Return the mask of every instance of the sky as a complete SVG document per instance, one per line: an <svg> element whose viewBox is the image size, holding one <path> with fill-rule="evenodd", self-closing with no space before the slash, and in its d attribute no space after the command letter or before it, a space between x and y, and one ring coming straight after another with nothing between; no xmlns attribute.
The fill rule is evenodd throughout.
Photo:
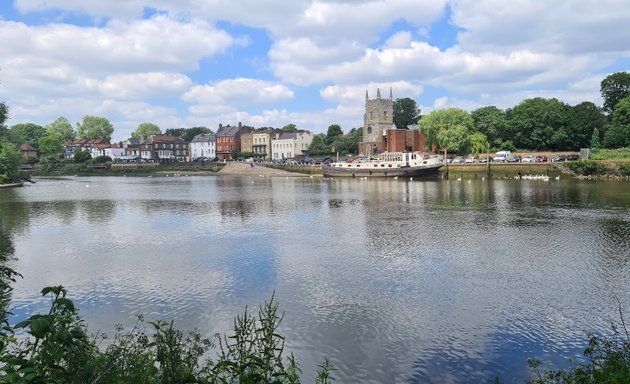
<svg viewBox="0 0 630 384"><path fill-rule="evenodd" d="M62 115L75 125L86 115L107 117L114 126L113 140L124 140L143 122L156 123L163 131L169 128L203 126L216 130L219 124L244 124L256 127L280 127L289 124L321 134L332 124L340 124L344 132L362 126L366 90L373 99L379 87L384 98L392 88L394 98L413 98L425 115L434 110L455 107L470 111L490 104L506 110L531 97L556 98L573 106L587 100L601 106L600 81L609 74L630 69L630 0L299 0L0 0L0 100L10 107L9 125L30 122L46 126Z"/></svg>

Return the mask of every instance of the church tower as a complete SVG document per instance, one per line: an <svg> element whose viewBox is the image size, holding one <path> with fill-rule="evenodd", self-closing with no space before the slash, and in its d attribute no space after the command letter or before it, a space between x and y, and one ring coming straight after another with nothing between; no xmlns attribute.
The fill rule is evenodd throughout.
<svg viewBox="0 0 630 384"><path fill-rule="evenodd" d="M382 137L387 129L391 129L393 125L393 103L392 90L390 87L389 98L381 98L381 94L380 89L377 89L376 99L369 99L367 89L365 96L365 110L363 130L363 141L360 146L362 153L366 155L373 155L381 150Z"/></svg>

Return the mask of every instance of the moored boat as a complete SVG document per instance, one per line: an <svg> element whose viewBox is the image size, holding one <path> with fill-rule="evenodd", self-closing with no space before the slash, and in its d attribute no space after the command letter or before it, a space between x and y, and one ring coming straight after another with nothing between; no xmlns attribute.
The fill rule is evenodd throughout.
<svg viewBox="0 0 630 384"><path fill-rule="evenodd" d="M330 164L326 164L322 165L322 174L326 177L436 177L438 173L439 168L443 166L438 156L431 156L417 152L387 152L379 155L379 158L365 159L361 159L350 163L337 161Z"/></svg>

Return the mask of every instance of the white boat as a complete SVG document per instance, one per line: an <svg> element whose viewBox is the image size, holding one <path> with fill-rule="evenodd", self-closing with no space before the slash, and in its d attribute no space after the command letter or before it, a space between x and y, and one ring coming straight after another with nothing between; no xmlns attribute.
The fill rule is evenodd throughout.
<svg viewBox="0 0 630 384"><path fill-rule="evenodd" d="M438 173L439 168L443 166L438 155L429 156L420 152L387 152L379 155L379 158L365 159L361 159L350 162L343 162L339 161L322 165L322 172L324 177L436 177Z"/></svg>

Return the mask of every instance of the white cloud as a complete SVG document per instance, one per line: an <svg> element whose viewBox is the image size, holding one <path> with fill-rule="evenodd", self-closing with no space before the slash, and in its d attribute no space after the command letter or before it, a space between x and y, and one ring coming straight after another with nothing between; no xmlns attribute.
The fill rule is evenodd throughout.
<svg viewBox="0 0 630 384"><path fill-rule="evenodd" d="M223 113L236 110L241 107L250 106L258 104L272 104L277 102L289 100L293 98L293 92L287 87L279 83L270 82L261 80L241 78L225 80L215 83L194 86L182 96L185 101L190 101L198 103L188 109L193 113L199 115L205 115L215 113Z"/></svg>

